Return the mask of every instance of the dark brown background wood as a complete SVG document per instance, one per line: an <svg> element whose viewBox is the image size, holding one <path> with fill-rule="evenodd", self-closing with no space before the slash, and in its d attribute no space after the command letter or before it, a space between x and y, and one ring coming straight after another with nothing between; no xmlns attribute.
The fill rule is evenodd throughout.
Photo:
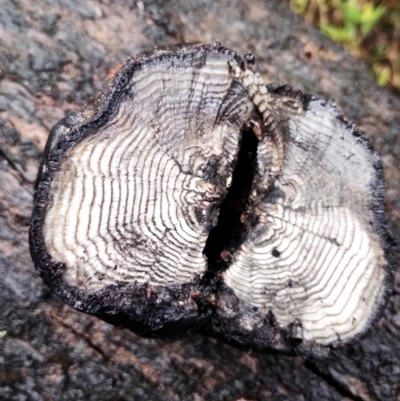
<svg viewBox="0 0 400 401"><path fill-rule="evenodd" d="M213 42L217 40L239 52L253 51L257 58L257 67L266 82L286 82L295 87L337 101L347 117L359 125L371 139L382 156L387 182L386 202L390 229L396 238L400 237L399 219L400 215L400 96L378 87L365 65L291 13L286 5L278 1L213 0L191 1L146 1L36 0L0 0L0 400L275 400L400 400L400 274L396 275L396 286L382 317L365 337L351 346L335 350L323 361L242 351L208 338L196 336L171 344L140 338L126 330L118 329L69 308L52 295L35 272L28 250L28 228L32 204L33 184L49 130L66 113L84 104L99 87L110 69L131 55L157 45L185 42Z"/></svg>

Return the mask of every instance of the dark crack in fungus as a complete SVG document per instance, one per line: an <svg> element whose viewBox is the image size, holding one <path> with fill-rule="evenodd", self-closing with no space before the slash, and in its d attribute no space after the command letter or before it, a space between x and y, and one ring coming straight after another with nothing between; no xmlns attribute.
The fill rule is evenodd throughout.
<svg viewBox="0 0 400 401"><path fill-rule="evenodd" d="M74 308L149 337L177 339L191 332L201 332L243 346L284 351L315 348L347 342L364 333L376 317L390 288L390 268L387 255L390 241L385 228L383 205L384 184L380 159L367 139L343 118L334 103L307 96L283 86L265 85L251 67L255 59L248 54L239 58L235 52L217 44L188 46L173 51L161 50L132 57L109 77L102 90L88 106L63 119L51 132L38 176L30 234L32 258L43 279L60 298Z"/></svg>

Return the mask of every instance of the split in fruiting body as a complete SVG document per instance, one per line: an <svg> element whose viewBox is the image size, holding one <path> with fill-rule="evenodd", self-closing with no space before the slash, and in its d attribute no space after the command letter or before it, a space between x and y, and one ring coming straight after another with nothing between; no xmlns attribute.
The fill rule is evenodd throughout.
<svg viewBox="0 0 400 401"><path fill-rule="evenodd" d="M380 160L370 143L354 126L344 120L334 104L292 90L284 86L265 85L249 65L255 60L248 55L239 58L233 51L217 45L184 46L176 51L161 50L142 54L129 60L109 77L102 90L88 106L64 119L52 129L38 177L30 234L31 252L35 265L45 281L58 296L73 307L145 336L175 339L192 332L203 332L243 346L289 351L296 347L303 350L350 341L366 331L377 315L390 288L391 247L383 216L383 180Z"/></svg>

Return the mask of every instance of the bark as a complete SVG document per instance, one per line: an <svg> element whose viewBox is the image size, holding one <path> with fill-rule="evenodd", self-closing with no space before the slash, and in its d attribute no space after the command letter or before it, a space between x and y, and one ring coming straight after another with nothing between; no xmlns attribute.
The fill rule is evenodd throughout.
<svg viewBox="0 0 400 401"><path fill-rule="evenodd" d="M0 0L0 323L0 400L238 400L398 400L400 396L400 276L396 273L394 289L380 319L366 335L347 346L333 349L322 359L318 357L308 359L237 349L213 339L195 336L173 343L144 339L128 331L113 327L97 319L72 310L51 294L34 269L29 255L28 234L34 182L44 146L51 127L68 112L84 104L100 86L109 70L129 56L157 45L186 42L213 42L217 40L241 53L251 50L257 57L257 67L266 82L282 82L322 97L335 99L347 117L364 130L382 156L387 187L386 194L387 216L393 236L399 238L400 196L400 114L400 95L378 87L365 64L330 41L289 11L288 6L277 1L213 0L124 1L58 0Z"/></svg>

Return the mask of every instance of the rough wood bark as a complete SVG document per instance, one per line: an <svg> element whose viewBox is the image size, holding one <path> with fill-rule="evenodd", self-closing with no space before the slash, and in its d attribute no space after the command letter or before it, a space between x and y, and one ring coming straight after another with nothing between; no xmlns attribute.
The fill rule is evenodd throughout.
<svg viewBox="0 0 400 401"><path fill-rule="evenodd" d="M154 46L189 41L212 42L217 40L239 52L253 51L257 58L257 66L266 82L286 82L290 85L321 96L335 99L346 115L364 130L382 156L387 183L386 202L390 229L395 237L399 238L400 196L400 138L400 96L376 86L366 66L303 22L278 1L159 1L94 2L89 0L29 1L0 0L0 332L0 399L9 400L241 400L397 400L400 396L400 275L396 275L395 289L380 320L363 338L347 347L335 349L323 360L242 351L208 338L196 336L171 344L139 338L130 332L110 326L94 318L75 312L53 296L35 272L29 255L27 235L32 203L33 185L48 132L54 124L68 112L82 105L99 87L110 69L130 55Z"/></svg>

